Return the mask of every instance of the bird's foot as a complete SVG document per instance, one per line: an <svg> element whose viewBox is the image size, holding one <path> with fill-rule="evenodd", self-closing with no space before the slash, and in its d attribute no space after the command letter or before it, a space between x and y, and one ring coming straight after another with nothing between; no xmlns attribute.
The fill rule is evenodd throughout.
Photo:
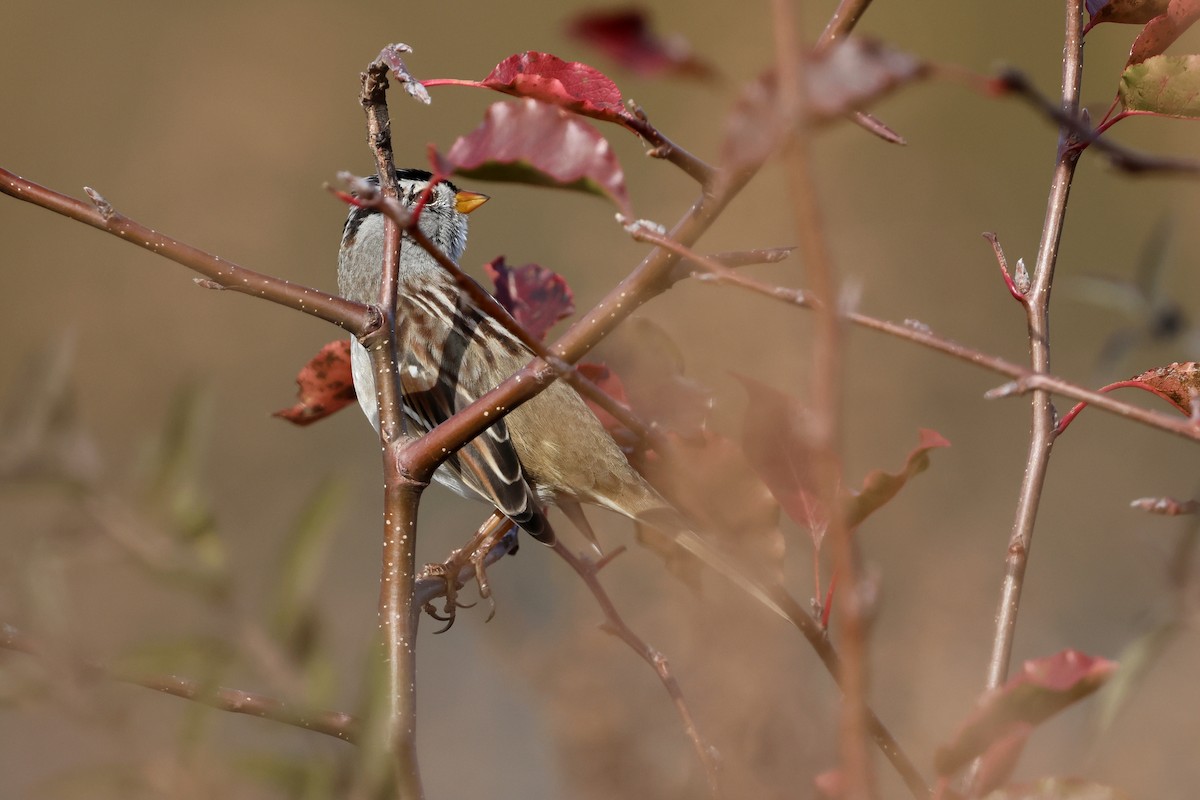
<svg viewBox="0 0 1200 800"><path fill-rule="evenodd" d="M496 606L487 577L485 567L489 556L498 546L503 552L515 552L516 538L516 528L503 516L494 513L481 527L464 547L452 551L445 562L426 564L417 579L438 579L445 583L445 598L441 612L437 610L432 601L424 604L423 610L433 618L446 623L437 633L445 632L453 625L458 608L472 608L475 603L463 603L458 600L458 592L472 575L477 585L480 597L488 600L490 609L486 622L495 616Z"/></svg>

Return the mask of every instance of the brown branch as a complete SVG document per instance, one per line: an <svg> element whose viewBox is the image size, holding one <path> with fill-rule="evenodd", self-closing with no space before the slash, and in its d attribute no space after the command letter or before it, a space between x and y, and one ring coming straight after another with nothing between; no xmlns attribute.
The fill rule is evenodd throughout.
<svg viewBox="0 0 1200 800"><path fill-rule="evenodd" d="M0 192L22 201L28 202L103 231L182 265L204 276L211 284L223 289L259 297L333 323L356 335L362 335L379 326L380 321L369 306L251 270L182 242L139 223L118 212L94 190L86 189L93 201L89 203L73 198L27 180L0 167Z"/></svg>
<svg viewBox="0 0 1200 800"><path fill-rule="evenodd" d="M846 322L930 349L1013 379L1002 387L989 391L985 396L992 399L1023 394L1039 389L1087 403L1124 418L1193 441L1200 442L1200 428L1190 420L1141 408L1049 374L1037 374L1028 368L937 335L926 326L917 322L895 323L853 311L842 311L842 317ZM735 271L709 257L696 253L685 246L644 226L627 226L633 238L667 249L704 270L695 276L699 282L737 287L771 299L810 310L818 305L817 300L805 290L771 284Z"/></svg>
<svg viewBox="0 0 1200 800"><path fill-rule="evenodd" d="M1056 416L1051 394L1043 389L1035 389L1031 404L1031 430L1026 464L1019 493L1015 517L1005 552L1005 573L1001 589L985 683L987 691L997 688L1007 680L1020 602L1036 520L1055 437ZM1031 371L1036 376L1050 371L1049 315L1051 291L1071 186L1081 149L1072 145L1074 134L1069 126L1061 126L1057 157L1051 181L1040 242L1030 287L1023 295L1031 352ZM1068 118L1078 118L1082 70L1082 0L1068 0L1065 4L1065 25L1061 93L1061 109ZM981 759L976 759L966 778L968 786L974 785L980 773Z"/></svg>
<svg viewBox="0 0 1200 800"><path fill-rule="evenodd" d="M872 0L841 0L816 43L814 48L815 52L820 52L849 35L869 6Z"/></svg>
<svg viewBox="0 0 1200 800"><path fill-rule="evenodd" d="M712 186L718 172L708 164L671 140L651 124L643 109L635 104L630 103L630 116L624 119L624 126L634 132L652 146L648 154L652 157L666 160L678 167L704 187Z"/></svg>
<svg viewBox="0 0 1200 800"><path fill-rule="evenodd" d="M418 800L423 796L416 743L416 643L421 605L415 604L416 560L416 520L420 494L429 481L411 478L401 467L407 441L403 435L403 401L399 387L395 319L402 240L401 227L387 218L380 294L381 327L360 339L370 354L377 395L384 468L384 530L378 610L387 685L387 712L385 745L395 760L397 787L402 797ZM367 117L368 141L375 157L380 190L384 198L398 197L392 153L390 118L386 102L388 64L381 57L362 74L361 102Z"/></svg>
<svg viewBox="0 0 1200 800"><path fill-rule="evenodd" d="M714 798L721 798L720 771L714 751L706 744L697 727L681 688L672 673L666 657L643 640L626 624L598 578L598 571L624 549L611 552L600 565L588 558L574 554L560 539L553 547L554 552L560 557L579 575L593 595L605 618L602 628L623 641L644 661L654 669L675 706L685 733L688 737L705 772L710 794Z"/></svg>
<svg viewBox="0 0 1200 800"><path fill-rule="evenodd" d="M72 668L89 677L98 677L145 688L202 704L220 710L267 719L334 737L350 743L357 743L359 737L358 722L354 716L343 712L311 710L262 694L219 686L175 675L149 675L115 669L91 660L70 664ZM35 640L8 623L0 623L0 648L23 653L38 658L46 658L44 649Z"/></svg>

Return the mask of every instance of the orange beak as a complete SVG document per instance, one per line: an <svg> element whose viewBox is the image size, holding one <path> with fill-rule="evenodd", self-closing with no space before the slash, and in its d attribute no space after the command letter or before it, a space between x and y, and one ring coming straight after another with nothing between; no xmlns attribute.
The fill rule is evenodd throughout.
<svg viewBox="0 0 1200 800"><path fill-rule="evenodd" d="M456 210L463 214L468 214L490 199L488 195L466 191L459 191L456 195Z"/></svg>

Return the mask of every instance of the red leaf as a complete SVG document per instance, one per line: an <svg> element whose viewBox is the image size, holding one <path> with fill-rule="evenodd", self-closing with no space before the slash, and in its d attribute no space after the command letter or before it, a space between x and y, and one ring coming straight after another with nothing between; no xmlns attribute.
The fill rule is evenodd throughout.
<svg viewBox="0 0 1200 800"><path fill-rule="evenodd" d="M1022 671L1000 688L984 696L978 706L961 725L952 742L938 749L935 755L935 766L939 775L951 775L996 744L1010 738L1024 725L1035 726L1097 690L1111 677L1117 666L1115 662L1069 649L1050 657L1025 662Z"/></svg>
<svg viewBox="0 0 1200 800"><path fill-rule="evenodd" d="M274 412L273 416L280 417L298 425L307 425L329 416L345 406L354 402L356 398L351 371L348 340L339 340L326 345L302 368L297 377L299 401L290 408Z"/></svg>
<svg viewBox="0 0 1200 800"><path fill-rule="evenodd" d="M621 124L629 118L621 93L614 82L599 70L578 62L568 62L546 53L530 51L502 60L481 83L484 87L520 97L536 99L583 115Z"/></svg>
<svg viewBox="0 0 1200 800"><path fill-rule="evenodd" d="M887 473L878 469L871 471L864 480L862 489L848 498L844 506L846 525L850 528L855 528L872 513L895 497L908 480L927 469L929 464L929 451L936 448L949 447L950 443L937 432L929 429L919 429L919 445L909 453L902 471L895 473Z"/></svg>
<svg viewBox="0 0 1200 800"><path fill-rule="evenodd" d="M495 285L494 296L525 329L537 339L544 339L547 331L556 323L574 313L573 295L564 278L553 271L535 264L529 264L511 269L506 263L502 255L483 267Z"/></svg>
<svg viewBox="0 0 1200 800"><path fill-rule="evenodd" d="M530 99L516 103L498 102L490 106L482 123L472 133L457 139L445 158L454 165L458 174L480 179L518 182L572 189L607 196L628 218L633 216L622 169L606 139L593 127L577 117L553 106Z"/></svg>
<svg viewBox="0 0 1200 800"><path fill-rule="evenodd" d="M1089 21L1082 32L1087 33L1092 27L1105 22L1133 24L1143 24L1166 11L1169 0L1087 0L1086 5L1089 15Z"/></svg>
<svg viewBox="0 0 1200 800"><path fill-rule="evenodd" d="M650 77L665 74L671 74L702 79L712 79L716 75L712 66L696 57L685 40L679 36L663 38L653 31L646 13L641 9L632 7L608 11L585 12L574 18L568 25L568 34L595 47L621 66L639 75Z"/></svg>
<svg viewBox="0 0 1200 800"><path fill-rule="evenodd" d="M1126 66L1142 63L1153 56L1160 55L1186 31L1200 16L1200 0L1170 0L1165 12L1149 20L1132 45Z"/></svg>

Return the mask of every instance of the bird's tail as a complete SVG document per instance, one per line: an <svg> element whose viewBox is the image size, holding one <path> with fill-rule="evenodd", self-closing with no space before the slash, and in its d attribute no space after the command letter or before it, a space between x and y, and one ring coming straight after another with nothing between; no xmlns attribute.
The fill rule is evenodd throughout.
<svg viewBox="0 0 1200 800"><path fill-rule="evenodd" d="M637 515L635 519L662 532L709 567L729 580L757 601L785 619L795 622L793 618L797 611L794 601L779 584L772 584L754 575L752 570L739 565L731 558L694 531L681 514L672 508L664 506L644 511Z"/></svg>

